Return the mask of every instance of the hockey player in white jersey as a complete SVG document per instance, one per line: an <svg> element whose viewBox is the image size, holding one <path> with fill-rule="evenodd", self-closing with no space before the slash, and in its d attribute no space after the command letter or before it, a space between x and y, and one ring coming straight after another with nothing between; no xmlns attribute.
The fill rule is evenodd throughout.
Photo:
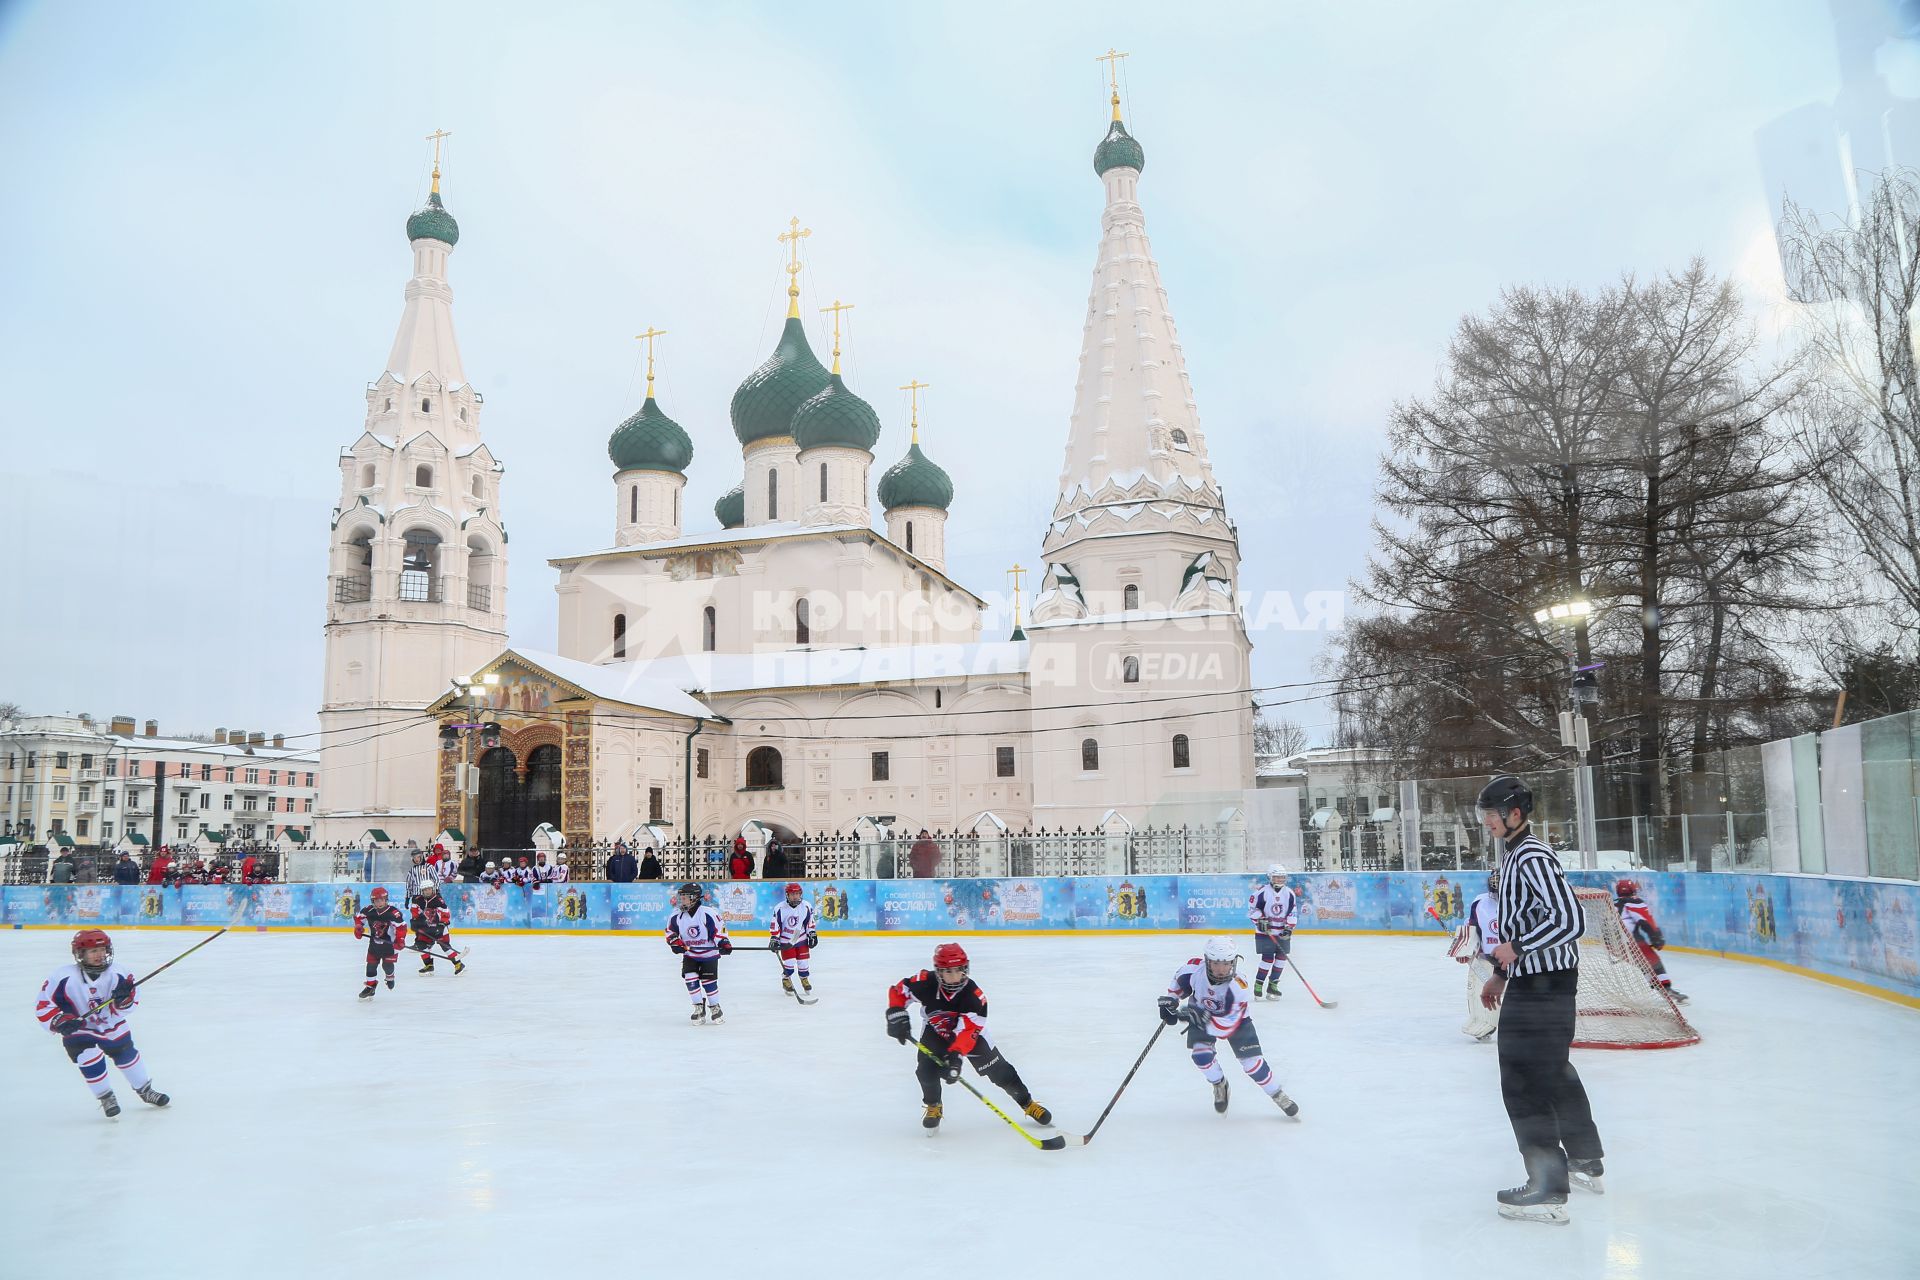
<svg viewBox="0 0 1920 1280"><path fill-rule="evenodd" d="M1260 960L1253 988L1252 999L1281 999L1281 977L1290 952L1290 941L1298 921L1299 897L1288 885L1287 874L1278 863L1268 867L1268 883L1257 888L1249 899L1249 916L1255 927L1255 940Z"/></svg>
<svg viewBox="0 0 1920 1280"><path fill-rule="evenodd" d="M1457 962L1468 966L1468 1018L1461 1031L1482 1043L1489 1042L1498 1027L1498 1011L1486 1009L1481 997L1484 986L1494 975L1493 952L1500 940L1497 916L1497 902L1498 868L1487 876L1487 890L1475 898L1468 907L1467 918L1456 933L1450 953Z"/></svg>
<svg viewBox="0 0 1920 1280"><path fill-rule="evenodd" d="M794 984L796 975L804 992L811 993L810 972L811 949L817 945L817 925L813 906L803 901L801 884L795 882L785 885L784 901L775 905L770 920L770 948L780 956L783 971L782 986L786 994L797 995Z"/></svg>
<svg viewBox="0 0 1920 1280"><path fill-rule="evenodd" d="M1298 1106L1283 1090L1276 1074L1265 1060L1250 1016L1250 1006L1245 982L1237 974L1238 956L1231 938L1217 936L1207 940L1202 955L1186 962L1176 973L1165 994L1158 1001L1159 1016L1169 1027L1187 1022L1186 1040L1194 1063L1212 1087L1215 1111L1223 1114L1228 1108L1228 1084L1215 1052L1219 1040L1225 1039L1247 1075L1290 1117L1297 1116Z"/></svg>
<svg viewBox="0 0 1920 1280"><path fill-rule="evenodd" d="M665 927L666 941L673 952L682 956L682 974L692 1005L691 1022L698 1024L708 1021L717 1025L725 1019L718 998L718 957L732 953L732 945L723 920L713 908L703 905L703 890L697 883L687 882L678 889L676 910L668 916Z"/></svg>
<svg viewBox="0 0 1920 1280"><path fill-rule="evenodd" d="M107 1061L111 1059L140 1098L154 1107L165 1107L171 1099L152 1086L150 1074L133 1044L124 1014L137 1003L133 973L113 962L110 936L99 928L86 928L73 935L70 948L75 962L57 969L41 987L35 1015L44 1027L61 1038L61 1046L77 1067L107 1117L117 1116L121 1110L108 1080Z"/></svg>

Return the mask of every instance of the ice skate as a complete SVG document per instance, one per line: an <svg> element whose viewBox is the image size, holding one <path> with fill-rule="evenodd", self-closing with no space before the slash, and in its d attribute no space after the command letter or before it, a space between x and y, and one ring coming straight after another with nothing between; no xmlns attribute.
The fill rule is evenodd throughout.
<svg viewBox="0 0 1920 1280"><path fill-rule="evenodd" d="M724 1020L723 1009L716 1003L708 1004L708 1020L710 1024L721 1024Z"/></svg>
<svg viewBox="0 0 1920 1280"><path fill-rule="evenodd" d="M1283 1112L1288 1117L1296 1117L1299 1110L1297 1105L1284 1090L1279 1090L1270 1095L1271 1099Z"/></svg>
<svg viewBox="0 0 1920 1280"><path fill-rule="evenodd" d="M1488 1043L1496 1033L1497 1027L1473 1035L1472 1038L1478 1043Z"/></svg>
<svg viewBox="0 0 1920 1280"><path fill-rule="evenodd" d="M385 984L388 990L393 990L395 987L395 978L390 976L385 978Z"/></svg>
<svg viewBox="0 0 1920 1280"><path fill-rule="evenodd" d="M800 980L803 991L811 994L812 988L809 977L802 976Z"/></svg>
<svg viewBox="0 0 1920 1280"><path fill-rule="evenodd" d="M456 958L453 963L456 976L462 973L465 967L464 962Z"/></svg>
<svg viewBox="0 0 1920 1280"><path fill-rule="evenodd" d="M796 994L794 984L792 979L788 977L783 977L782 982L782 988L785 994L792 995Z"/></svg>
<svg viewBox="0 0 1920 1280"><path fill-rule="evenodd" d="M136 1092L143 1102L155 1107L166 1107L170 1101L169 1095L161 1092L150 1083L139 1087Z"/></svg>
<svg viewBox="0 0 1920 1280"><path fill-rule="evenodd" d="M375 984L371 982L367 982L359 992L359 999L371 999L375 993Z"/></svg>
<svg viewBox="0 0 1920 1280"><path fill-rule="evenodd" d="M1023 1113L1042 1126L1051 1126L1052 1120L1050 1111L1036 1101L1031 1100L1022 1108Z"/></svg>
<svg viewBox="0 0 1920 1280"><path fill-rule="evenodd" d="M691 1016L691 1021L695 1024L701 1024L705 1021L706 1013L706 1006L704 1002L696 1002L693 1006Z"/></svg>
<svg viewBox="0 0 1920 1280"><path fill-rule="evenodd" d="M1229 1090L1228 1082L1224 1079L1212 1083L1213 1097L1213 1106L1217 1113L1223 1114L1228 1110Z"/></svg>
<svg viewBox="0 0 1920 1280"><path fill-rule="evenodd" d="M1268 993L1266 997L1267 1001L1276 1001L1282 999L1282 992L1279 983L1276 981L1270 985Z"/></svg>
<svg viewBox="0 0 1920 1280"><path fill-rule="evenodd" d="M434 971L434 965L430 959L423 962L418 972L421 974L432 974Z"/></svg>
<svg viewBox="0 0 1920 1280"><path fill-rule="evenodd" d="M1569 1180L1573 1184L1596 1194L1604 1194L1603 1174L1604 1170L1602 1158L1597 1157L1589 1159L1568 1159Z"/></svg>
<svg viewBox="0 0 1920 1280"><path fill-rule="evenodd" d="M1676 989L1670 987L1666 989L1666 993L1672 1000L1678 1004L1688 1003L1689 997Z"/></svg>
<svg viewBox="0 0 1920 1280"><path fill-rule="evenodd" d="M1265 983L1257 981L1252 987L1251 999L1257 1001L1265 998Z"/></svg>
<svg viewBox="0 0 1920 1280"><path fill-rule="evenodd" d="M1503 1218L1566 1225L1570 1220L1566 1207L1567 1193L1543 1191L1530 1181L1525 1185L1497 1192L1498 1212Z"/></svg>
<svg viewBox="0 0 1920 1280"><path fill-rule="evenodd" d="M923 1128L929 1131L937 1130L943 1117L943 1106L939 1103L925 1104L922 1122Z"/></svg>
<svg viewBox="0 0 1920 1280"><path fill-rule="evenodd" d="M109 1091L105 1095L100 1095L97 1099L106 1117L111 1118L119 1115L121 1109L113 1092Z"/></svg>

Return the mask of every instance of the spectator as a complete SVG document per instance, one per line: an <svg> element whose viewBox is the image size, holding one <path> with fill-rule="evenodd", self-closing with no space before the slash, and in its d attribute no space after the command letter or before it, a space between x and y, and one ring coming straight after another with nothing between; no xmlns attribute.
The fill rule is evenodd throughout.
<svg viewBox="0 0 1920 1280"><path fill-rule="evenodd" d="M936 875L942 854L938 844L932 839L927 830L922 828L910 849L909 858L913 878L921 879L932 878Z"/></svg>
<svg viewBox="0 0 1920 1280"><path fill-rule="evenodd" d="M748 848L744 836L738 836L734 843L733 852L728 864L729 878L737 880L751 879L754 874L754 859Z"/></svg>
<svg viewBox="0 0 1920 1280"><path fill-rule="evenodd" d="M63 848L53 861L49 869L49 883L58 884L74 884L76 879L75 861L71 852Z"/></svg>
<svg viewBox="0 0 1920 1280"><path fill-rule="evenodd" d="M605 864L606 878L611 882L626 883L634 881L638 872L638 864L624 842L615 843L614 851Z"/></svg>
<svg viewBox="0 0 1920 1280"><path fill-rule="evenodd" d="M162 846L151 862L146 879L148 885L158 885L164 882L172 860L166 847Z"/></svg>
<svg viewBox="0 0 1920 1280"><path fill-rule="evenodd" d="M787 865L784 847L777 834L769 836L762 862L761 877L767 879L787 879Z"/></svg>
<svg viewBox="0 0 1920 1280"><path fill-rule="evenodd" d="M480 874L486 864L476 851L469 849L461 859L458 865L459 876L462 882L472 884L480 882Z"/></svg>
<svg viewBox="0 0 1920 1280"><path fill-rule="evenodd" d="M650 847L640 863L638 878L642 880L660 880L664 874L655 850Z"/></svg>
<svg viewBox="0 0 1920 1280"><path fill-rule="evenodd" d="M140 869L128 851L122 850L113 870L114 883L121 885L137 885L140 881Z"/></svg>
<svg viewBox="0 0 1920 1280"><path fill-rule="evenodd" d="M882 850L876 859L875 870L875 877L879 879L891 879L896 877L896 862L892 842L882 844Z"/></svg>
<svg viewBox="0 0 1920 1280"><path fill-rule="evenodd" d="M255 871L259 861L252 852L248 852L241 864L241 878L243 883L254 883Z"/></svg>

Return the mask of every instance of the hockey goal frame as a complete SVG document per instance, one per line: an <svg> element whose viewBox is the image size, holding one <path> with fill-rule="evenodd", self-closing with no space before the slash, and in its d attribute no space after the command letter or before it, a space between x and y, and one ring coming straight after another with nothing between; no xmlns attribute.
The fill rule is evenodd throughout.
<svg viewBox="0 0 1920 1280"><path fill-rule="evenodd" d="M1671 1049L1698 1044L1701 1038L1623 928L1612 896L1602 889L1575 887L1587 929L1580 940L1579 982L1574 1048L1621 1050ZM1621 1034L1629 1018L1645 1023L1644 1033Z"/></svg>

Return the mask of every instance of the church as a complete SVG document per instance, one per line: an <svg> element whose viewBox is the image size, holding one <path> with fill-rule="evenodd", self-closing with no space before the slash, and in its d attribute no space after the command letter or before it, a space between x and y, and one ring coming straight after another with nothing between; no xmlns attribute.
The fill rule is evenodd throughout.
<svg viewBox="0 0 1920 1280"><path fill-rule="evenodd" d="M1056 504L1040 538L1031 616L998 635L985 633L986 601L946 572L948 536L982 538L948 473L921 446L916 402L904 452L874 475L882 421L840 371L837 312L828 363L820 361L800 317L801 225L788 224L788 314L775 347L731 396L733 442L741 480L711 505L684 490L696 443L655 397L651 344L645 401L610 433L610 534L604 547L557 556L558 653L512 646L507 638L504 466L482 439L483 398L467 380L454 334L448 267L460 231L438 188L406 223L414 270L386 370L368 387L365 430L339 454L340 498L332 520L317 835L320 842L354 842L370 829L422 843L449 829L486 848L525 847L543 822L576 844L653 834L725 839L756 826L784 837L878 827L904 832L1232 823L1253 780L1251 646L1235 597L1241 561L1138 200L1145 150L1125 128L1118 91L1092 163L1105 197Z"/></svg>

